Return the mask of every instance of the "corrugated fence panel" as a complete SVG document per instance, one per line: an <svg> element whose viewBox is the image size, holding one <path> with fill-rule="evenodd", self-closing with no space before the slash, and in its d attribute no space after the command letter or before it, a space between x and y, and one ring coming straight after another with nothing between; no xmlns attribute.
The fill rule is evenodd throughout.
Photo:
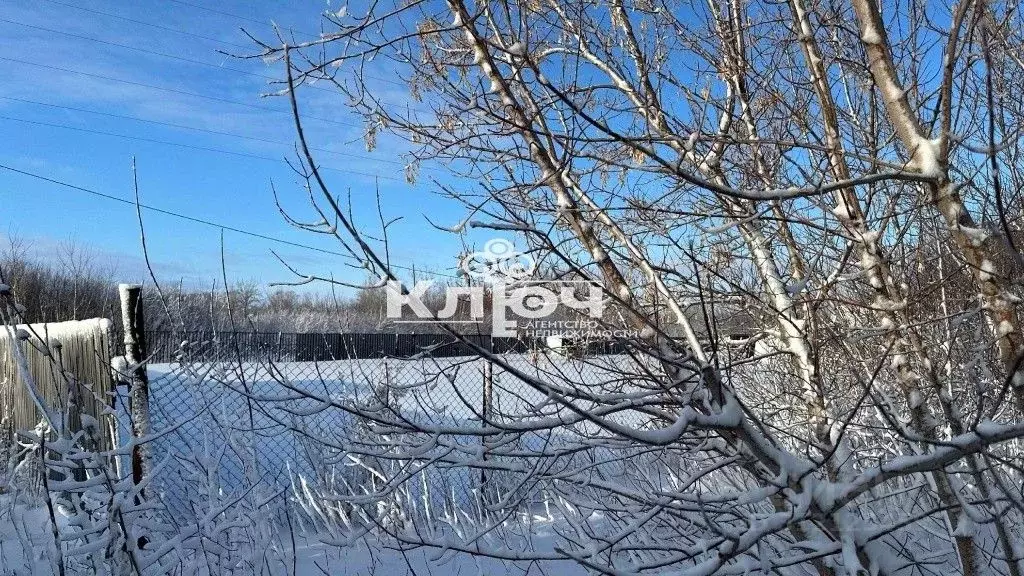
<svg viewBox="0 0 1024 576"><path fill-rule="evenodd" d="M113 447L114 425L105 408L112 405L114 398L114 382L110 362L115 346L109 320L103 319L86 320L12 327L14 329L0 331L0 441L10 441L14 432L33 428L44 418L18 364L25 366L34 390L39 396L39 400L51 414L60 415L69 405L73 405L69 424L74 429L80 429L85 417L89 417L99 425L95 435L101 449Z"/></svg>

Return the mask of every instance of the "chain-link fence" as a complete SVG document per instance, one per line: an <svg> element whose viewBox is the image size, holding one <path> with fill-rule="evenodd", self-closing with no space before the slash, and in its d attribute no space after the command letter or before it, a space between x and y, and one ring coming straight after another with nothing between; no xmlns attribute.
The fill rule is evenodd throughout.
<svg viewBox="0 0 1024 576"><path fill-rule="evenodd" d="M460 340L446 334L362 333L289 333L174 331L146 331L149 363L175 363L185 353L191 361L229 360L291 362L392 358L406 358L424 354L437 358L477 355L479 349L500 354L518 353L523 354L546 350L549 344L543 339L524 337L497 337L475 334L463 335ZM571 342L566 346L573 355L588 356L623 353L626 348L622 341L606 340Z"/></svg>
<svg viewBox="0 0 1024 576"><path fill-rule="evenodd" d="M183 512L209 496L196 489L232 493L255 491L272 496L290 490L382 491L391 478L402 477L409 462L395 456L394 446L408 445L410 450L431 440L419 430L444 426L457 433L447 435L452 463L463 454L478 453L486 437L471 432L489 420L515 419L546 399L524 381L522 375L555 369L563 382L568 359L549 350L539 341L472 336L464 343L451 336L431 334L290 334L171 332L147 332L151 443L156 488L172 508ZM447 502L472 500L486 483L499 482L498 475L440 461L405 484L406 496L425 503L437 499ZM622 344L598 342L575 348L574 355L594 355L620 351ZM594 368L574 367L580 387L601 376ZM508 369L479 358L478 348L499 354ZM390 447L393 451L369 458L376 445ZM127 390L121 389L119 405L127 407Z"/></svg>

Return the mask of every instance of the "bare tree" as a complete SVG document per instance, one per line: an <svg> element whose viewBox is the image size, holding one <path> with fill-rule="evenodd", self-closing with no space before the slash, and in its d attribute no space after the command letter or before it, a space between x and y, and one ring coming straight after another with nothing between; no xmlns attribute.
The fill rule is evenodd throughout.
<svg viewBox="0 0 1024 576"><path fill-rule="evenodd" d="M26 319L30 322L76 320L99 317L111 317L116 307L116 292L113 280L115 270L113 266L103 261L95 251L74 241L61 241L51 254L34 254L28 241L17 237L7 237L7 244L0 253L0 281L9 285L19 296L20 303L25 307Z"/></svg>
<svg viewBox="0 0 1024 576"><path fill-rule="evenodd" d="M302 128L299 89L309 82L329 83L365 118L368 147L386 130L410 142L409 173L426 161L442 164L467 184L439 185L468 211L467 225L515 232L561 267L599 283L625 323L637 330L631 359L584 386L556 370L532 374L505 357L479 353L547 400L469 428L388 407L371 408L320 398L373 422L377 439L318 439L349 453L401 462L375 496L395 498L410 466L426 469L443 464L503 472L516 480L466 528L446 531L425 511L403 527L378 522L397 541L519 560L563 558L611 575L689 568L695 574L808 569L821 573L1020 573L1022 497L1019 452L1024 406L1020 289L1020 192L1020 181L1021 111L1011 91L1022 76L1021 28L1016 5L965 0L946 5L917 1L880 6L875 0L684 3L653 1L467 3L463 1L373 4L366 14L329 14L322 39L263 43L261 57L285 61L304 174L324 224L298 226L333 235L381 282L397 279L388 266L387 245L348 219L348 209L321 179ZM506 520L540 495L560 505L566 527L554 552L494 536L509 530ZM734 365L724 361L713 333L717 313L732 307L755 319L760 356ZM372 60L406 81L417 106L390 103L367 70ZM467 452L455 437L483 436L483 455ZM708 339L693 324L693 305L707 317ZM545 437L543 447L509 438Z"/></svg>

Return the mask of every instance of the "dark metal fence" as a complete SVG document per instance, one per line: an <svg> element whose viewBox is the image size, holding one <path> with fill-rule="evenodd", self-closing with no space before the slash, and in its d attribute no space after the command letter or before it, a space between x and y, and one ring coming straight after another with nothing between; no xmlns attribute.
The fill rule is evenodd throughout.
<svg viewBox="0 0 1024 576"><path fill-rule="evenodd" d="M150 364L160 364L176 362L183 360L198 362L239 360L246 361L264 361L287 362L296 360L296 343L298 334L290 333L277 333L210 331L146 331L147 353Z"/></svg>

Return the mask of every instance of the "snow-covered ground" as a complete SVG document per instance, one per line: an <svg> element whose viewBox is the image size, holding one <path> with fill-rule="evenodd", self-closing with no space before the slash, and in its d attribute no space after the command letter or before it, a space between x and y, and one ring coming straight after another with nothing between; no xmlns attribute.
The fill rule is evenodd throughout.
<svg viewBox="0 0 1024 576"><path fill-rule="evenodd" d="M422 548L400 551L369 536L347 545L337 545L337 533L325 533L295 506L295 523L284 530L280 506L296 494L297 477L316 483L351 465L329 457L339 452L329 444L348 438L356 418L330 402L364 404L382 399L402 415L428 423L478 427L487 383L492 390L492 418L510 420L531 415L547 403L545 396L499 366L489 370L481 360L471 358L417 359L411 360L390 359L273 364L159 364L149 366L151 423L154 440L149 444L156 472L147 494L160 496L162 521L175 525L209 521L208 511L226 502L249 498L272 503L263 517L246 519L274 534L266 543L260 573L308 575L328 573L365 574L584 574L573 562L512 563L434 548ZM0 493L0 574L54 574L53 522L46 507ZM615 372L630 361L622 357L602 357L584 361L508 354L504 361L528 376L585 387L619 379ZM424 482L410 483L408 495L421 502L439 498L438 511L452 503L479 498L480 474L467 468L447 467L423 471ZM536 513L528 506L522 511L531 549L553 548L558 514ZM116 413L121 441L127 441L130 427L125 390L119 390ZM67 511L55 510L59 531L67 530ZM479 444L480 438L470 435L457 441ZM126 455L120 462L122 477L129 467Z"/></svg>
<svg viewBox="0 0 1024 576"><path fill-rule="evenodd" d="M171 502L182 502L180 486L190 481L179 476L195 472L188 458L204 454L218 459L216 470L225 489L238 488L247 474L254 474L269 485L288 486L290 474L312 475L322 463L322 441L337 441L353 423L353 417L343 409L323 405L326 400L343 403L382 400L422 422L479 426L487 375L483 360L468 358L419 359L415 360L386 359L315 362L220 364L158 364L149 366L152 430L161 435L153 444L155 460L165 459L165 471L159 485ZM614 356L597 357L586 361L509 354L503 357L513 368L531 376L575 383L582 388L616 379L615 371L630 360ZM513 419L523 417L545 402L545 396L499 366L492 369L492 415ZM470 492L476 487L472 478L453 478L454 471L445 478L447 486ZM126 397L119 400L122 435L127 433Z"/></svg>
<svg viewBox="0 0 1024 576"><path fill-rule="evenodd" d="M400 576L484 575L493 576L562 575L573 576L587 573L576 564L566 561L531 563L516 563L424 548L401 551L371 538L362 539L348 546L326 544L313 535L296 534L294 543L290 536L279 539L263 555L260 569L250 572L235 569L231 573L256 573L268 576L317 576L325 574ZM51 576L55 574L53 560L54 550L52 525L47 508L39 503L28 505L22 501L16 504L10 494L0 494L0 576ZM534 521L535 544L541 547L552 547L551 523ZM63 533L68 527L67 517L58 510L56 516L58 527ZM196 574L213 575L219 571L201 568Z"/></svg>
<svg viewBox="0 0 1024 576"><path fill-rule="evenodd" d="M329 470L344 470L347 463L327 458L338 451L319 443L343 440L356 419L338 407L325 406L324 399L342 403L369 403L386 388L386 401L402 414L432 423L479 426L486 382L492 384L493 417L506 419L526 415L545 402L545 396L498 366L488 372L483 361L471 358L408 360L391 359L273 364L161 364L149 366L151 425L155 438L150 444L155 471L147 494L160 496L162 520L176 526L200 521L211 507L256 495L279 507L252 522L263 522L275 536L267 541L263 573L305 575L328 573L365 574L575 574L584 572L572 562L513 563L432 548L399 551L369 536L344 547L323 542L334 536L318 532L315 522L303 521L297 508L294 524L284 531L279 506L294 495L295 478L322 479ZM53 574L53 526L46 506L20 501L0 494L0 574ZM628 361L624 358L606 357L584 362L566 359L508 355L505 360L516 370L541 379L557 373L557 379L584 387L616 378L615 369ZM417 482L408 489L419 500L426 492L440 498L438 509L451 502L478 498L480 473L454 467L429 471L432 488ZM557 515L525 511L531 548L552 548ZM117 417L123 442L130 429L125 390L119 390ZM67 527L66 511L56 509L57 527L63 532ZM127 457L121 457L122 476L128 468ZM472 435L465 442L480 443Z"/></svg>

